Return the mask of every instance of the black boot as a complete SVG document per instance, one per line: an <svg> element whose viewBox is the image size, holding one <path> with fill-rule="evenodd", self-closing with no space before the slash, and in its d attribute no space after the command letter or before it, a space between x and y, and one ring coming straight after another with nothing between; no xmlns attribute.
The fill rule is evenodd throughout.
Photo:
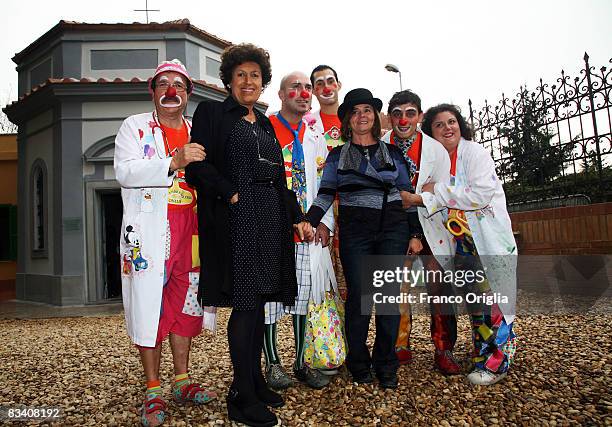
<svg viewBox="0 0 612 427"><path fill-rule="evenodd" d="M270 407L277 408L284 406L284 400L281 395L273 391L269 388L265 379L261 371L260 362L260 357L255 360L253 377L253 381L255 389L255 394L260 402Z"/></svg>
<svg viewBox="0 0 612 427"><path fill-rule="evenodd" d="M285 403L283 397L279 394L273 391L266 387L265 388L257 389L256 394L260 402L270 407L277 408L283 407Z"/></svg>
<svg viewBox="0 0 612 427"><path fill-rule="evenodd" d="M226 401L227 402L228 418L231 420L253 427L272 427L276 425L278 421L276 415L269 410L264 404L257 400L253 402L245 400L236 389L230 388Z"/></svg>

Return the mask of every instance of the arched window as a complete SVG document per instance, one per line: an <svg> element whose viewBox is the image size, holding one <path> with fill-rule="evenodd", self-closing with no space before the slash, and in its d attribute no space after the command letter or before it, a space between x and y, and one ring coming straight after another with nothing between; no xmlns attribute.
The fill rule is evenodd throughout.
<svg viewBox="0 0 612 427"><path fill-rule="evenodd" d="M31 209L32 225L31 229L32 233L32 257L46 257L48 248L47 234L48 228L47 222L48 202L48 188L47 169L43 160L37 159L32 166L31 175Z"/></svg>

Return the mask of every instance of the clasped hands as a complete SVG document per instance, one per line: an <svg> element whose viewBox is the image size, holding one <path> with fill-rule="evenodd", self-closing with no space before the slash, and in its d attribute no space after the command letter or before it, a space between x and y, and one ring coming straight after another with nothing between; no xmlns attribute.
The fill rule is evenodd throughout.
<svg viewBox="0 0 612 427"><path fill-rule="evenodd" d="M302 241L309 242L313 242L313 240L315 244L321 244L324 248L328 245L330 237L330 231L325 224L321 223L315 228L307 221L304 221L293 225L295 231L298 235Z"/></svg>

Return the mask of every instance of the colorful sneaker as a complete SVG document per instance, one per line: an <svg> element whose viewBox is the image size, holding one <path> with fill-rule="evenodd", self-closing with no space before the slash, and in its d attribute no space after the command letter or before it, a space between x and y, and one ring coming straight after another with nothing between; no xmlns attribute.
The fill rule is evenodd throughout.
<svg viewBox="0 0 612 427"><path fill-rule="evenodd" d="M163 424L165 420L166 413L165 413L167 405L165 401L158 397L156 397L151 399L145 400L142 407L141 418L141 422L143 426L148 427L155 427L159 426Z"/></svg>
<svg viewBox="0 0 612 427"><path fill-rule="evenodd" d="M436 349L434 357L434 367L446 375L454 375L461 374L462 368L460 364L456 360L453 355L452 351L448 350L442 351Z"/></svg>
<svg viewBox="0 0 612 427"><path fill-rule="evenodd" d="M492 385L498 382L507 376L507 372L505 372L498 374L491 373L490 371L481 369L476 367L467 377L470 382L475 385Z"/></svg>
<svg viewBox="0 0 612 427"><path fill-rule="evenodd" d="M189 402L197 404L205 404L217 398L216 393L205 389L195 382L183 385L182 387L173 387L172 395L175 401L180 404L184 404Z"/></svg>
<svg viewBox="0 0 612 427"><path fill-rule="evenodd" d="M293 382L280 364L274 363L266 366L266 379L267 385L271 388L279 390L288 388L293 386Z"/></svg>

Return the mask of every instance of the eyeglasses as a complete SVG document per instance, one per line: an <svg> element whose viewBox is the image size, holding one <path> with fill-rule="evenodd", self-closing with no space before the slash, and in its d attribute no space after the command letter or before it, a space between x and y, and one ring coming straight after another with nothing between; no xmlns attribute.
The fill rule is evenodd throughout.
<svg viewBox="0 0 612 427"><path fill-rule="evenodd" d="M398 107L395 107L391 112L391 116L396 119L401 119L405 115L410 119L415 117L419 114L416 108L410 107L404 110L403 110Z"/></svg>
<svg viewBox="0 0 612 427"><path fill-rule="evenodd" d="M186 91L186 87L183 83L175 82L171 84L170 83L166 81L162 81L156 85L156 88L160 89L164 91L165 91L171 86L175 88L177 92L184 92Z"/></svg>
<svg viewBox="0 0 612 427"><path fill-rule="evenodd" d="M261 163L263 163L269 166L279 167L282 166L278 163L273 162L267 159L260 156L259 155L258 160Z"/></svg>
<svg viewBox="0 0 612 427"><path fill-rule="evenodd" d="M253 129L253 134L258 138L256 138L258 161L261 163L271 166L281 167L281 164L272 161L261 156L260 151L259 139L257 133Z"/></svg>

